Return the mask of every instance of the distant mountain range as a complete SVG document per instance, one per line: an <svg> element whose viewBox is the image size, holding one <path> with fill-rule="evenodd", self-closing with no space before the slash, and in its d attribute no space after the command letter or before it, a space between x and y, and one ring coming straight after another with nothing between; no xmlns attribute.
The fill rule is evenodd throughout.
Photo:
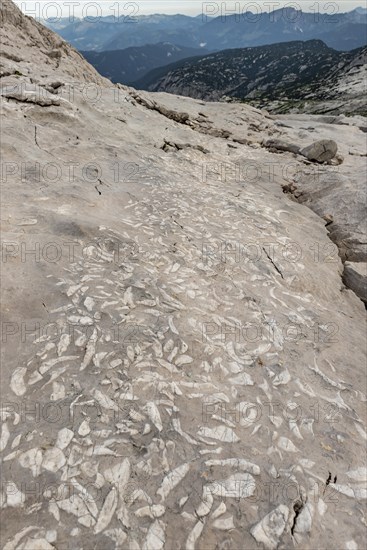
<svg viewBox="0 0 367 550"><path fill-rule="evenodd" d="M365 76L360 71L366 69L367 46L348 52L341 52L330 48L320 40L312 40L306 42L298 41L248 48L227 50L181 61L152 71L143 78L134 83L134 87L151 91L162 91L207 100L233 99L242 100L253 100L260 105L265 105L270 102L318 101L328 99L337 99L338 94L333 92L344 75L355 75L353 82L357 96L362 96L365 91L363 84ZM348 86L344 86L344 97L349 94Z"/></svg>
<svg viewBox="0 0 367 550"><path fill-rule="evenodd" d="M98 21L92 22L85 19L75 19L71 22L66 18L59 21L55 24L51 21L43 20L44 24L56 32L80 51L93 50L99 51L124 49L130 47L137 47L157 43L168 42L187 47L200 48L197 31L203 24L201 17L192 17L184 15L170 15L160 14L134 17L122 17L118 19L111 16L101 17Z"/></svg>
<svg viewBox="0 0 367 550"><path fill-rule="evenodd" d="M194 49L205 48L210 51L239 48L299 40L319 39L336 50L352 50L366 44L367 40L366 28L367 18L367 11L361 8L345 13L328 14L306 13L289 7L269 13L256 14L249 12L242 14L211 18L191 17L184 15L160 15L138 16L133 23L130 18L122 17L118 20L111 16L101 18L97 21L91 22L85 19L75 19L71 22L67 19L56 21L43 21L47 26L58 33L75 47L81 51L94 50L99 51L116 50L165 42Z"/></svg>
<svg viewBox="0 0 367 550"><path fill-rule="evenodd" d="M178 46L168 43L159 43L136 47L132 47L121 50L99 52L95 51L80 51L83 55L97 70L102 75L108 78L115 83L120 83L131 84L144 76L153 69L190 57L202 55L208 51L206 50Z"/></svg>

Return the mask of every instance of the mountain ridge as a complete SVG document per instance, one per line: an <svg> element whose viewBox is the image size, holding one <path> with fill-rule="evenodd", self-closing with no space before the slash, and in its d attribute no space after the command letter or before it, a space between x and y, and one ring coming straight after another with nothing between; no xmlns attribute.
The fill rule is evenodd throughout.
<svg viewBox="0 0 367 550"><path fill-rule="evenodd" d="M203 43L208 50L220 50L233 48L248 47L285 41L319 39L323 40L329 46L339 50L351 50L366 44L366 34L367 14L354 11L332 15L302 12L288 7L269 13L234 15L228 15L210 18L182 16L157 16L155 23L153 16L138 16L134 24L128 19L113 20L102 17L97 23L89 23L85 21L76 21L64 27L54 27L63 37L81 50L113 50L136 46L142 46L147 43L170 42L180 46L199 48Z"/></svg>
<svg viewBox="0 0 367 550"><path fill-rule="evenodd" d="M335 99L337 94L332 91L337 86L335 79L337 74L341 78L355 65L361 67L359 77L361 83L356 98L351 93L351 106L345 106L346 111L364 114L365 110L363 98L363 83L366 65L366 55L367 47L358 48L350 52L339 52L330 48L320 40L286 42L278 44L251 48L228 50L208 54L198 58L185 60L153 70L133 85L151 91L162 91L201 99L218 101L222 99L255 100L257 104L268 108L275 102L310 102L321 102ZM325 85L319 84L325 81Z"/></svg>

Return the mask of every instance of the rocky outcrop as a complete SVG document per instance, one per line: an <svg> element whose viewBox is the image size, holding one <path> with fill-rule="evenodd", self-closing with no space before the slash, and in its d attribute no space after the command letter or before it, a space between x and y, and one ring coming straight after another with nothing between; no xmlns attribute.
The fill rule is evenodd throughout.
<svg viewBox="0 0 367 550"><path fill-rule="evenodd" d="M312 161L316 161L321 163L326 162L332 160L336 156L338 149L337 143L333 140L319 140L304 148L299 151L301 155Z"/></svg>
<svg viewBox="0 0 367 550"><path fill-rule="evenodd" d="M63 100L63 99L49 92L44 88L37 85L31 85L26 87L17 84L1 87L1 96L5 98L20 102L30 103L44 107L51 106L59 106Z"/></svg>
<svg viewBox="0 0 367 550"><path fill-rule="evenodd" d="M344 272L344 280L346 285L350 288L367 304L367 263L365 262L358 263L352 262L346 262Z"/></svg>
<svg viewBox="0 0 367 550"><path fill-rule="evenodd" d="M294 144L284 142L284 141L277 139L271 139L265 141L264 146L272 151L276 151L285 152L287 151L296 154L300 153L300 147Z"/></svg>
<svg viewBox="0 0 367 550"><path fill-rule="evenodd" d="M0 23L2 31L0 38L1 54L0 75L15 74L21 76L31 77L33 73L33 66L37 66L37 70L40 74L47 75L54 69L60 69L60 73L68 84L76 81L104 86L108 81L97 73L95 69L84 60L79 52L67 43L59 36L46 28L33 18L24 16L11 0L3 0L0 13ZM17 42L13 41L14 36L17 36Z"/></svg>

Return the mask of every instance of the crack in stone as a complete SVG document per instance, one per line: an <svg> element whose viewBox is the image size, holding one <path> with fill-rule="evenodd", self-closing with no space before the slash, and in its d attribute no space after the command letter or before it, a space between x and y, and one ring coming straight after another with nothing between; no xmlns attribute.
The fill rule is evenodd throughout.
<svg viewBox="0 0 367 550"><path fill-rule="evenodd" d="M267 257L272 264L276 270L280 275L283 280L284 278L284 277L281 271L277 266L265 249L266 248L262 247Z"/></svg>

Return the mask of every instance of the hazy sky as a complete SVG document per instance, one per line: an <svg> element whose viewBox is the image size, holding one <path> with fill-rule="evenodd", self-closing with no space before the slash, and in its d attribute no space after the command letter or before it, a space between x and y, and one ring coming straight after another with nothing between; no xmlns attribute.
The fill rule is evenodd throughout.
<svg viewBox="0 0 367 550"><path fill-rule="evenodd" d="M36 18L69 17L69 10L74 10L75 16L82 16L97 17L103 15L112 15L117 12L117 4L120 15L135 15L151 13L184 13L190 15L197 15L203 13L209 14L212 10L216 16L232 12L236 8L239 13L249 10L258 14L260 9L268 12L287 5L297 8L301 8L305 11L316 11L330 13L338 13L350 11L359 6L366 7L366 0L341 0L337 1L323 0L258 0L254 1L248 0L232 0L211 2L198 0L185 0L181 1L169 0L126 0L122 1L108 0L99 0L95 1L87 0L37 0L33 1L25 0L14 0L17 5L29 16L36 10Z"/></svg>

